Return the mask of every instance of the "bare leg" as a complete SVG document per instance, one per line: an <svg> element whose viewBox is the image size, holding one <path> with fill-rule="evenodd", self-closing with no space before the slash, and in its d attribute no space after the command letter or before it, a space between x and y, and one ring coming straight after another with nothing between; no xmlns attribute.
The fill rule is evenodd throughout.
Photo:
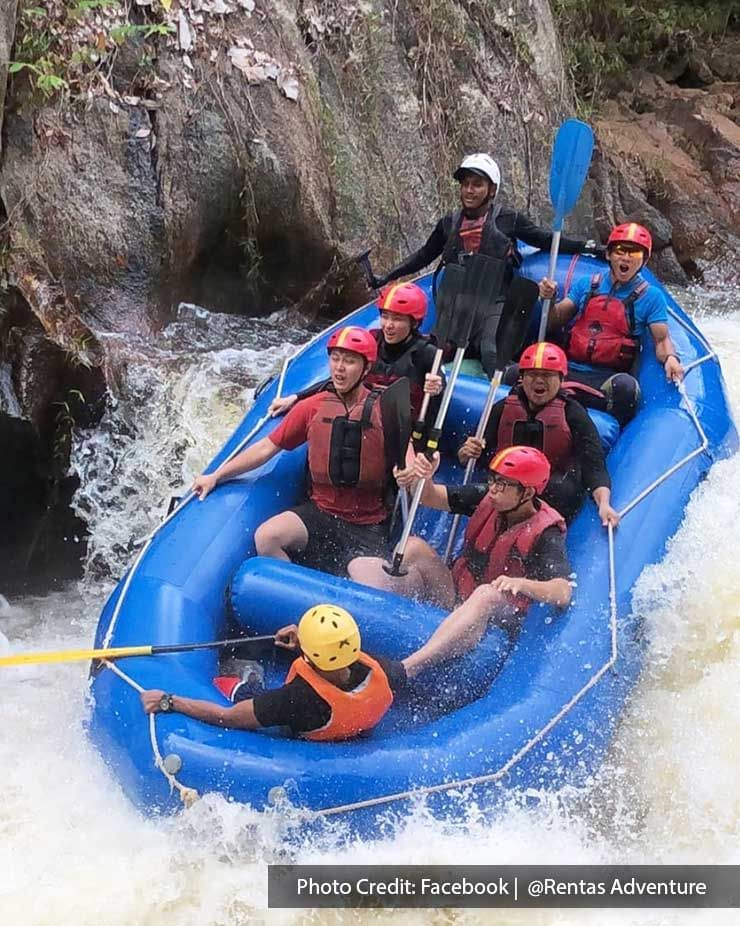
<svg viewBox="0 0 740 926"><path fill-rule="evenodd" d="M287 511L274 516L261 524L255 532L255 546L258 555L265 556L290 562L290 552L295 553L303 551L308 543L308 532L302 520L293 511Z"/></svg>
<svg viewBox="0 0 740 926"><path fill-rule="evenodd" d="M356 582L405 596L429 601L442 607L449 608L454 605L455 592L451 574L438 554L424 541L414 536L409 538L403 565L408 575L396 577L390 576L383 568L385 561L378 557L357 557L348 564L348 575Z"/></svg>
<svg viewBox="0 0 740 926"><path fill-rule="evenodd" d="M479 643L485 632L496 607L507 603L502 594L486 584L475 589L469 598L449 615L439 626L424 646L405 659L403 663L409 677L414 677L424 670L442 661L468 653Z"/></svg>

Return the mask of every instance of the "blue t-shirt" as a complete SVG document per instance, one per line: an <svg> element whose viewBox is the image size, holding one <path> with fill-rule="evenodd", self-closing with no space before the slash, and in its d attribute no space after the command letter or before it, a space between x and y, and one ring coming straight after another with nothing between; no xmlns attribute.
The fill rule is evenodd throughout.
<svg viewBox="0 0 740 926"><path fill-rule="evenodd" d="M668 322L667 304L664 295L657 286L650 285L635 302L633 306L635 333L641 340L649 325ZM607 272L602 274L596 295L610 295L624 301L643 280L640 274L626 284L613 287L610 274ZM577 307L577 312L570 324L574 322L580 312L582 312L590 295L592 276L584 275L572 284L567 296ZM593 368L586 365L570 361L572 368L588 370Z"/></svg>

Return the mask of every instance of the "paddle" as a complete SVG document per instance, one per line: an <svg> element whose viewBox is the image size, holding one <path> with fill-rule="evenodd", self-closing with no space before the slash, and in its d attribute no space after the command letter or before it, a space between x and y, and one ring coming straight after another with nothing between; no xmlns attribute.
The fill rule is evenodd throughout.
<svg viewBox="0 0 740 926"><path fill-rule="evenodd" d="M549 192L554 213L553 228L548 275L548 279L554 279L564 217L573 209L579 197L589 169L593 147L593 132L590 126L576 119L571 119L564 122L558 130L553 147L551 163ZM545 341L551 299L546 299L543 304L538 336L538 341Z"/></svg>
<svg viewBox="0 0 740 926"><path fill-rule="evenodd" d="M387 459L400 468L405 466L406 453L412 429L411 418L410 384L408 378L402 377L386 388L380 398L381 417L386 445ZM392 517L391 531L400 505L404 523L408 515L408 500L406 490L400 489L397 495Z"/></svg>
<svg viewBox="0 0 740 926"><path fill-rule="evenodd" d="M456 316L455 309L457 298L461 290L465 272L464 268L456 263L445 266L444 275L440 284L434 287L435 303L435 325L433 331L437 348L429 375L438 376L444 357L445 347L448 342L454 342L453 334L459 333L460 318ZM431 399L430 393L424 393L418 417L412 428L412 438L415 450L419 452L423 449L426 417ZM467 332L466 343L470 332Z"/></svg>
<svg viewBox="0 0 740 926"><path fill-rule="evenodd" d="M354 259L356 263L360 266L365 276L368 287L371 291L376 291L375 280L369 256L371 249L370 248L357 255Z"/></svg>
<svg viewBox="0 0 740 926"><path fill-rule="evenodd" d="M506 267L505 263L482 254L473 254L467 258L464 268L450 264L445 270L445 280L450 270L463 271L461 276L456 272L453 284L455 296L449 314L449 321L445 318L446 331L438 332L439 354L447 341L455 345L455 354L452 368L433 427L427 436L424 452L430 459L438 447L439 440L475 318L484 307L489 305L501 289ZM407 520L395 550L390 568L384 566L387 573L395 577L403 575L402 564L408 542L424 488L424 481L420 480L415 488Z"/></svg>
<svg viewBox="0 0 740 926"><path fill-rule="evenodd" d="M96 649L52 651L31 653L20 653L0 658L0 667L58 663L71 661L110 660L138 656L152 656L231 646L237 648L274 641L274 635L259 636L218 641L187 644L130 646L126 647Z"/></svg>
<svg viewBox="0 0 740 926"><path fill-rule="evenodd" d="M505 368L521 350L527 337L532 313L539 291L537 284L533 281L522 277L516 277L509 288L496 335L497 354L495 371L488 392L475 434L476 439L482 439L487 428L497 389L500 385ZM444 557L449 565L461 516L457 514L453 519ZM462 485L468 485L477 461L471 458L466 466Z"/></svg>

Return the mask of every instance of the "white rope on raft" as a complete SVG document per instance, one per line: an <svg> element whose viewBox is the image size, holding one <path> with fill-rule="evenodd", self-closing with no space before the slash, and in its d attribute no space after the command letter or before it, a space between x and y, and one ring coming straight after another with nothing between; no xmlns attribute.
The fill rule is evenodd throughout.
<svg viewBox="0 0 740 926"><path fill-rule="evenodd" d="M199 798L198 790L182 785L172 773L167 769L159 748L156 735L156 713L148 714L150 742L156 766L168 781L171 791L177 791L183 804L187 807L192 806ZM144 691L143 687L125 673L112 661L101 660L104 665L140 694Z"/></svg>

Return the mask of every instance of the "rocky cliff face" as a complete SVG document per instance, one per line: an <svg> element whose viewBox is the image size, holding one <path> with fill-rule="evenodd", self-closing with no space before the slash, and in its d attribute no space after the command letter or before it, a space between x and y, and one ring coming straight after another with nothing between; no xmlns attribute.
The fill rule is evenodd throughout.
<svg viewBox="0 0 740 926"><path fill-rule="evenodd" d="M376 244L381 261L419 242L452 194L449 172L463 151L492 148L502 162L508 195L521 206L541 211L552 129L570 104L547 0L478 4L448 0L413 0L409 2L287 2L257 5L251 0L183 0L160 8L162 22L175 30L168 36L129 41L108 56L110 77L86 80L85 98L69 106L30 104L19 85L6 120L6 143L0 175L0 196L11 213L12 269L44 267L90 326L122 329L156 323L182 297L218 308L254 312L288 302L339 305L348 298L347 285L358 282L350 258L366 243ZM106 29L104 9L90 30Z"/></svg>
<svg viewBox="0 0 740 926"><path fill-rule="evenodd" d="M652 230L660 250L655 269L668 281L685 282L687 276L736 285L738 281L737 255L740 244L740 39L731 38L699 58L693 56L662 76L636 71L631 75L630 86L605 106L595 124L600 151L592 172L596 182L592 204L598 230L603 236L613 219L622 215L644 221Z"/></svg>

